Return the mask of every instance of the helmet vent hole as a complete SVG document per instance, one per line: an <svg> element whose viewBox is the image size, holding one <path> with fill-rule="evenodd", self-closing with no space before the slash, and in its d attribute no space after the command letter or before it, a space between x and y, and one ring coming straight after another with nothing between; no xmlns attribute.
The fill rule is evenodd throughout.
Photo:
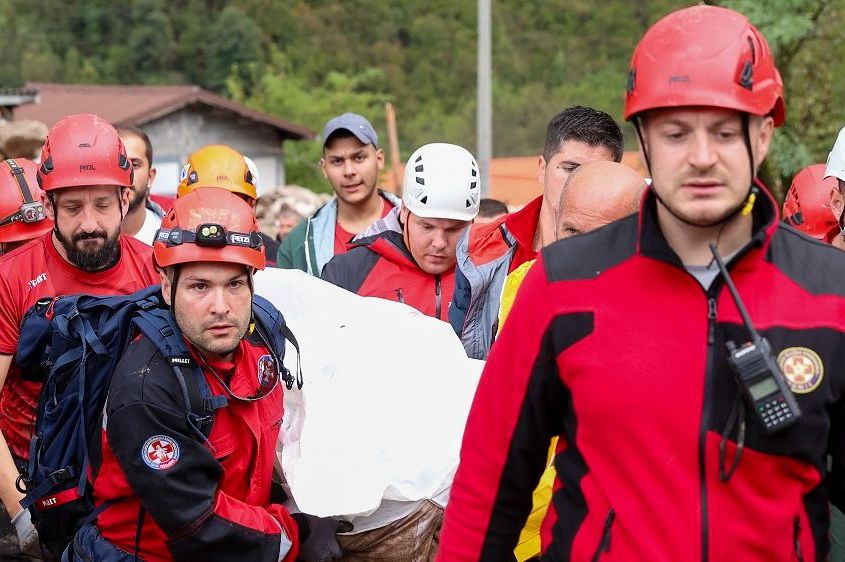
<svg viewBox="0 0 845 562"><path fill-rule="evenodd" d="M629 93L634 91L635 87L636 77L636 71L633 69L631 69L628 74L627 86L627 90Z"/></svg>
<svg viewBox="0 0 845 562"><path fill-rule="evenodd" d="M477 170L474 168L471 169L471 174L473 177L477 177Z"/></svg>
<svg viewBox="0 0 845 562"><path fill-rule="evenodd" d="M419 200L423 204L427 204L428 196L425 196Z"/></svg>
<svg viewBox="0 0 845 562"><path fill-rule="evenodd" d="M478 182L474 181L470 183L470 189L475 189L477 187L477 183Z"/></svg>
<svg viewBox="0 0 845 562"><path fill-rule="evenodd" d="M740 86L748 90L753 90L753 67L751 61L745 61L740 78L739 83Z"/></svg>
<svg viewBox="0 0 845 562"><path fill-rule="evenodd" d="M415 161L415 163L420 163L422 160L422 155L420 155L420 157L419 155Z"/></svg>
<svg viewBox="0 0 845 562"><path fill-rule="evenodd" d="M424 178L420 177L416 177L416 183L417 183L424 186L425 185L425 181Z"/></svg>
<svg viewBox="0 0 845 562"><path fill-rule="evenodd" d="M416 165L415 170L417 172L423 172L424 170L424 166L421 164L417 166Z"/></svg>
<svg viewBox="0 0 845 562"><path fill-rule="evenodd" d="M466 208L468 208L472 206L472 204L470 200L468 198L466 201Z"/></svg>

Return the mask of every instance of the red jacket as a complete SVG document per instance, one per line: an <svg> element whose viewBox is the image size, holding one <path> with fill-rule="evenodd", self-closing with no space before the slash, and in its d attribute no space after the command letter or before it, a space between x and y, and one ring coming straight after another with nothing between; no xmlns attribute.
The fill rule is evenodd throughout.
<svg viewBox="0 0 845 562"><path fill-rule="evenodd" d="M442 275L433 275L425 272L417 265L403 239L402 231L397 218L400 209L396 208L351 243L350 249L346 254L337 255L328 262L321 273L323 279L362 296L371 296L405 303L429 316L448 321L448 310L454 290L454 267Z"/></svg>
<svg viewBox="0 0 845 562"><path fill-rule="evenodd" d="M767 338L804 414L797 423L779 433L767 434L756 416L746 408L744 442L737 468L730 478L720 478L738 453L738 425L732 415L744 401L727 359L726 342L746 343L750 338L720 275L707 291L688 273L657 227L655 197L649 192L640 213L587 234L562 240L545 248L523 284L507 322L491 352L472 406L441 536L439 562L508 560L531 507L531 494L545 466L550 438L560 436L554 461L557 474L552 501L542 527L544 561L765 561L824 560L828 550L829 505L845 506L845 264L845 254L779 223L772 198L760 197L755 208L753 238L727 265L757 329Z"/></svg>
<svg viewBox="0 0 845 562"><path fill-rule="evenodd" d="M103 422L100 456L91 455L95 505L115 501L98 517L97 526L103 537L121 550L134 554L140 507L145 511L138 555L146 561L197 560L276 562L282 552L285 561L293 561L297 555L299 542L297 525L285 508L269 502L275 448L283 413L281 384L264 398L250 403L228 397L228 405L216 411L208 444L203 443L187 423L185 400L172 368L148 339L143 336L131 343L113 375ZM265 363L271 355L257 337L244 338L231 362L211 365L237 396L251 396L259 387L259 364ZM214 395L228 395L218 380L206 368L204 373Z"/></svg>
<svg viewBox="0 0 845 562"><path fill-rule="evenodd" d="M53 234L50 232L3 256L0 260L0 354L15 355L20 333L20 326L27 311L41 298L77 294L108 295L129 294L158 282L159 276L152 264L152 247L129 236L120 235L120 260L112 268L94 273L84 271L72 265L59 254L53 241ZM29 459L30 441L41 384L24 379L17 365L12 363L0 394L0 429L13 455L23 459Z"/></svg>
<svg viewBox="0 0 845 562"><path fill-rule="evenodd" d="M507 275L522 264L535 258L534 239L538 225L543 198L542 194L526 205L523 209L485 224L473 224L464 232L456 248L455 290L453 300L449 310L449 321L460 338L469 357L485 360L497 331L501 295Z"/></svg>

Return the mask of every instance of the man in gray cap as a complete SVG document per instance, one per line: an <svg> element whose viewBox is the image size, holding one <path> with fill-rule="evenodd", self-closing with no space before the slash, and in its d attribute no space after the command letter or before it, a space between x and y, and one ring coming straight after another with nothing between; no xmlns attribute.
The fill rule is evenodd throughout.
<svg viewBox="0 0 845 562"><path fill-rule="evenodd" d="M399 200L391 194L375 189L379 171L384 167L384 152L378 146L377 133L367 119L355 113L345 113L328 121L323 131L323 154L319 165L335 194L333 198L287 235L280 247L277 258L279 268L298 269L319 277L324 266L334 255L346 253L348 241L400 204Z"/></svg>

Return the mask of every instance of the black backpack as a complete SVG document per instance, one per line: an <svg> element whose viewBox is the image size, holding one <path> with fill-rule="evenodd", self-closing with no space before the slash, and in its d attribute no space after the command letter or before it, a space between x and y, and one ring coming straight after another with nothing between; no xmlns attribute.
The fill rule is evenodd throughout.
<svg viewBox="0 0 845 562"><path fill-rule="evenodd" d="M27 471L18 478L18 489L27 495L20 504L30 512L46 558L59 558L80 526L94 520L109 504L104 504L95 509L88 479L89 452L100 437L100 422L112 375L130 340L140 331L148 337L170 363L184 395L187 421L201 441L206 441L211 431L215 410L227 406L227 396L214 396L200 368L195 365L170 310L163 306L159 286L152 286L130 295L105 297L78 295L40 300L24 317L15 361L28 378L43 381ZM301 389L301 370L295 380L282 364L286 336L298 351L298 346L279 311L263 298L253 296L253 314L257 330L273 353L281 377L289 390L296 381Z"/></svg>

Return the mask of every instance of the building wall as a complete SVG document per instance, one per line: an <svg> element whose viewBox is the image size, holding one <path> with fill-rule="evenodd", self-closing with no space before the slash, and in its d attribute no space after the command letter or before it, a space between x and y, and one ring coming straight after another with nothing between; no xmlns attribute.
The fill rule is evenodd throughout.
<svg viewBox="0 0 845 562"><path fill-rule="evenodd" d="M174 194L179 180L179 172L191 153L208 144L226 144L254 160L258 165L262 192L284 184L285 178L281 139L273 128L218 109L196 104L141 126L150 137L154 153L154 166L159 170L151 191L156 194Z"/></svg>

